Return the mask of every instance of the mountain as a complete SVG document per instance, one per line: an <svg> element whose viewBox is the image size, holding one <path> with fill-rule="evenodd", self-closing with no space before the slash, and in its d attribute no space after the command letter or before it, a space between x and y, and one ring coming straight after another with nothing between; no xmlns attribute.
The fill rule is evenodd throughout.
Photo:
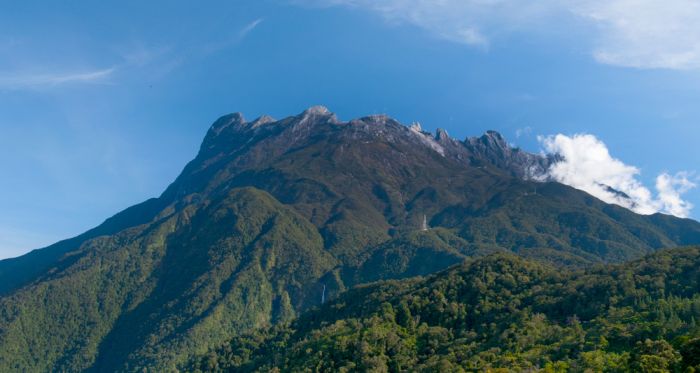
<svg viewBox="0 0 700 373"><path fill-rule="evenodd" d="M539 179L546 175L549 166L561 160L558 156L554 155L543 156L525 152L518 148L512 148L501 134L495 131L487 131L483 136L468 138L463 143L466 148L473 154L471 160L474 165L484 161L508 171L514 176L524 179ZM437 135L438 139L443 134L447 133L438 129Z"/></svg>
<svg viewBox="0 0 700 373"><path fill-rule="evenodd" d="M287 321L357 285L378 280L397 279L434 273L473 257L509 252L555 267L580 268L635 259L665 247L700 243L700 223L664 215L640 216L616 205L608 205L581 191L557 183L532 181L532 176L557 161L514 149L496 132L460 142L441 130L434 135L423 131L419 125L405 126L382 114L342 122L324 107L315 107L279 121L267 116L247 122L240 113L221 117L209 128L198 154L161 196L126 210L85 234L14 259L0 261L0 370L49 371L134 371L145 367L160 371L173 371L195 356L239 334Z"/></svg>
<svg viewBox="0 0 700 373"><path fill-rule="evenodd" d="M700 247L692 247L659 252L624 265L608 265L582 271L559 270L509 254L497 254L466 262L432 276L399 281L382 282L356 288L287 324L239 336L211 352L194 360L188 369L194 371L265 372L274 371L296 372L309 371L323 372L404 371L436 372L485 371L533 371L556 372L575 371L652 372L695 371L700 365L700 328L696 322L700 317Z"/></svg>

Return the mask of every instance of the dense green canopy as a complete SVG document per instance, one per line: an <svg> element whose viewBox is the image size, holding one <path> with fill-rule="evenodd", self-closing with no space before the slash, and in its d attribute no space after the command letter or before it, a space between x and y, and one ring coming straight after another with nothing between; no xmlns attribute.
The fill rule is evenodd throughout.
<svg viewBox="0 0 700 373"><path fill-rule="evenodd" d="M510 255L497 254L468 262L427 278L384 282L357 288L288 324L240 336L192 362L189 369L207 371L261 371L319 372L480 371L488 370L519 371L631 371L640 372L693 371L700 368L700 328L695 322L700 319L700 247L661 251L629 264L603 266L583 271L561 271Z"/></svg>

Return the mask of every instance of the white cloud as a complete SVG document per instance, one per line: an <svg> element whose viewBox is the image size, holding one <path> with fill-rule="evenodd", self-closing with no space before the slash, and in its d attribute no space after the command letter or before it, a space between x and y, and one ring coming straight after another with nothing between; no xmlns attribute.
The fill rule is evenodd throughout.
<svg viewBox="0 0 700 373"><path fill-rule="evenodd" d="M693 207L689 202L682 199L682 195L696 186L688 178L689 174L682 172L672 176L666 173L659 175L656 181L657 197L638 179L641 170L611 156L606 145L594 136L589 134L579 134L571 137L559 134L554 136L540 137L540 141L547 153L559 155L564 159L551 166L547 176L554 180L584 191L606 202L622 206L641 214L651 214L660 212L681 217L688 217Z"/></svg>
<svg viewBox="0 0 700 373"><path fill-rule="evenodd" d="M170 59L172 58L173 48L170 46L153 46L140 43L135 43L128 46L123 46L116 49L117 53L122 57L123 61L122 66L129 67L136 67L138 68L147 66L151 64L158 63L160 66L164 61L162 60Z"/></svg>
<svg viewBox="0 0 700 373"><path fill-rule="evenodd" d="M0 89L8 89L13 90L17 89L36 88L49 87L72 83L94 84L97 83L106 83L108 79L117 69L113 67L106 69L85 71L81 72L63 73L18 74L0 76Z"/></svg>
<svg viewBox="0 0 700 373"><path fill-rule="evenodd" d="M700 68L700 0L588 0L578 2L572 11L594 22L598 27L597 45L593 55L599 62L619 66L642 68L694 69Z"/></svg>
<svg viewBox="0 0 700 373"><path fill-rule="evenodd" d="M455 40L473 46L488 47L489 43L488 39L475 27L469 27L457 31Z"/></svg>
<svg viewBox="0 0 700 373"><path fill-rule="evenodd" d="M682 194L697 186L689 180L689 174L681 172L673 176L665 173L658 176L656 182L656 187L659 193L658 199L665 211L673 215L684 217L688 217L693 207L691 203L682 199Z"/></svg>
<svg viewBox="0 0 700 373"><path fill-rule="evenodd" d="M244 38L251 32L261 23L262 23L264 19L263 18L259 18L255 20L246 25L245 27L240 30L238 35L240 39Z"/></svg>
<svg viewBox="0 0 700 373"><path fill-rule="evenodd" d="M234 46L240 43L254 30L264 21L264 18L258 18L245 25L234 34L228 36L224 39L207 43L203 45L199 54L202 55L206 55L218 52Z"/></svg>
<svg viewBox="0 0 700 373"><path fill-rule="evenodd" d="M366 9L378 14L387 21L394 24L409 24L426 30L444 39L463 44L481 48L488 48L491 39L483 32L488 24L497 17L501 20L520 17L520 13L509 11L512 6L509 1L497 0L298 0L293 2L315 6L344 6L354 8ZM526 9L533 9L537 6L526 5Z"/></svg>
<svg viewBox="0 0 700 373"><path fill-rule="evenodd" d="M523 128L517 128L515 132L516 138L520 138L524 136L529 137L532 133L532 128L529 126L527 126Z"/></svg>
<svg viewBox="0 0 700 373"><path fill-rule="evenodd" d="M366 9L378 14L390 22L415 25L448 40L482 48L489 47L494 37L507 34L536 32L542 34L554 34L567 33L579 38L580 44L587 48L592 48L591 55L600 63L626 67L677 69L700 69L700 0L581 0L564 1L546 0L527 2L512 0L292 0L296 3L320 6L342 6ZM591 35L591 40L584 40L582 35ZM580 30L582 22L586 30Z"/></svg>

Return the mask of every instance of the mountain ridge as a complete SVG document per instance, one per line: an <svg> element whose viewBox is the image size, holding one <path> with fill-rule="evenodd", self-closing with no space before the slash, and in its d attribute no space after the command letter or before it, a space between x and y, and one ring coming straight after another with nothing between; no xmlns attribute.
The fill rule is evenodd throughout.
<svg viewBox="0 0 700 373"><path fill-rule="evenodd" d="M197 155L160 197L123 211L84 235L0 264L0 368L40 371L61 370L132 371L144 368L173 371L193 354L203 353L234 335L287 320L354 286L381 279L398 279L434 273L470 258L508 251L549 265L578 268L638 258L664 247L700 243L700 223L662 215L642 216L559 183L530 181L524 169L550 161L510 147L501 136L491 132L472 142L453 139L443 131L430 134L381 114L341 122L328 110L317 106L297 115L277 120L264 116L248 123L240 113L222 116L209 128ZM423 231L424 218L430 227Z"/></svg>

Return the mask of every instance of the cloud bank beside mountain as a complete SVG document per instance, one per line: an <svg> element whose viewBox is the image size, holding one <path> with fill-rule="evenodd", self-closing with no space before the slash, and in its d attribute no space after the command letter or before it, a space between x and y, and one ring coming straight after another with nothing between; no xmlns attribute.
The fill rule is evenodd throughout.
<svg viewBox="0 0 700 373"><path fill-rule="evenodd" d="M681 217L688 217L693 207L691 203L683 199L683 194L696 186L691 180L691 174L687 172L679 172L675 174L663 173L656 177L656 195L639 180L640 171L637 167L628 165L611 155L606 144L591 134L580 134L569 136L559 134L554 136L540 137L540 141L546 153L559 155L563 160L550 166L546 177L582 190L606 202L622 206L641 214L665 213Z"/></svg>

